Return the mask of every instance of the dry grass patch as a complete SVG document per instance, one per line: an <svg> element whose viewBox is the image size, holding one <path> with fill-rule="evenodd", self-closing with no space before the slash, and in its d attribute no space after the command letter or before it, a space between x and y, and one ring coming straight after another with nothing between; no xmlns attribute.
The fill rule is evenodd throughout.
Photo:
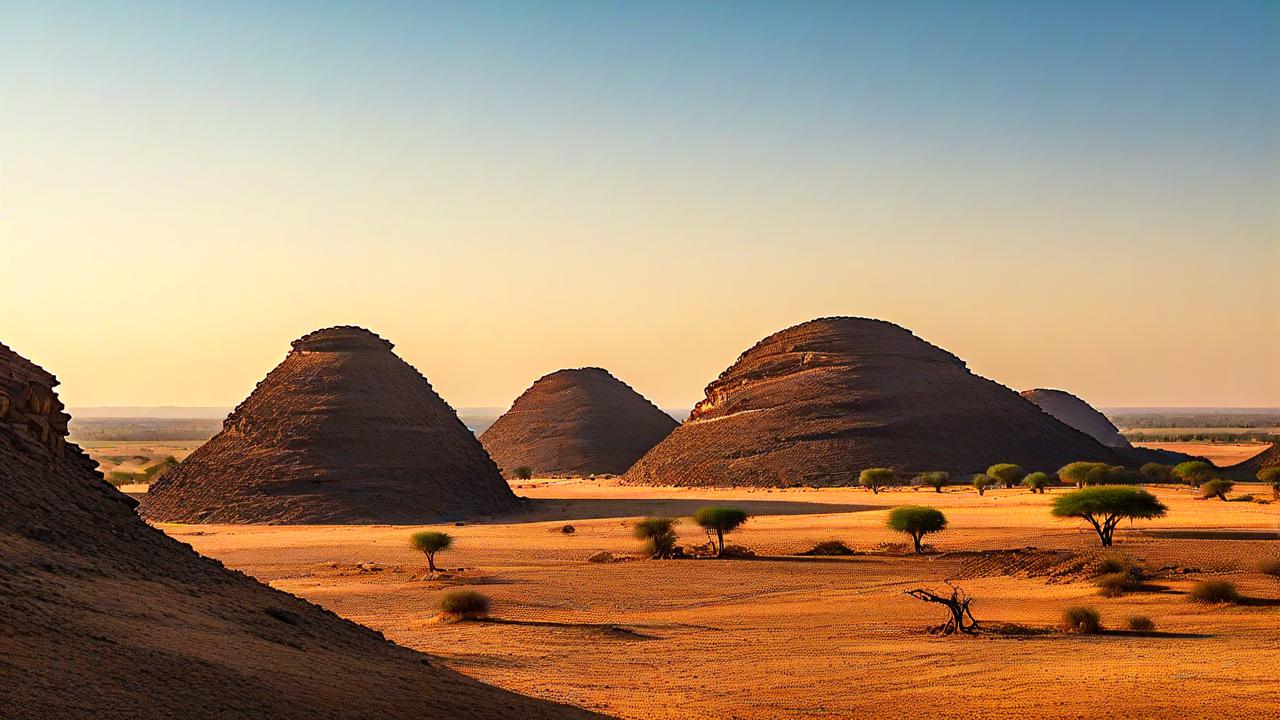
<svg viewBox="0 0 1280 720"><path fill-rule="evenodd" d="M1188 597L1191 601L1206 604L1232 604L1240 602L1242 598L1235 584L1225 580L1207 580L1196 583L1188 593Z"/></svg>
<svg viewBox="0 0 1280 720"><path fill-rule="evenodd" d="M1060 628L1065 632L1076 634L1096 634L1102 631L1101 615L1095 608L1084 606L1071 606L1064 610L1060 624Z"/></svg>
<svg viewBox="0 0 1280 720"><path fill-rule="evenodd" d="M455 620L476 619L486 617L490 609L491 602L488 596L473 590L455 590L444 594L441 599L440 604L441 615L447 619Z"/></svg>

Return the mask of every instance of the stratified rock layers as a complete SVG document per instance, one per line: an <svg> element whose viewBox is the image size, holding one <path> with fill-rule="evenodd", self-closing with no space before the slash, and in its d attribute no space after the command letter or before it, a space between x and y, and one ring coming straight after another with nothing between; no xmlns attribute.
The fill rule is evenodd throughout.
<svg viewBox="0 0 1280 720"><path fill-rule="evenodd" d="M920 339L904 328L879 320L837 317L814 320L776 333L751 348L706 389L706 397L694 409L689 419L633 466L623 481L637 484L779 486L833 486L854 484L861 469L887 466L907 473L928 470L978 471L998 462L1014 462L1030 469L1053 470L1074 460L1116 461L1113 453L1090 437L1058 421L1006 387L972 374L959 358Z"/></svg>
<svg viewBox="0 0 1280 720"><path fill-rule="evenodd" d="M134 501L104 482L93 461L65 439L68 418L54 392L55 378L0 344L0 715L7 720L178 718L209 720L232 718L320 719L426 718L445 719L590 717L584 712L515 695L430 664L428 657L388 643L380 634L225 568L145 524L133 511Z"/></svg>
<svg viewBox="0 0 1280 720"><path fill-rule="evenodd" d="M1051 415L1074 428L1089 435L1105 446L1116 448L1127 448L1132 447L1129 442L1106 416L1079 397L1065 391L1053 389L1034 389L1021 392L1021 395L1032 402Z"/></svg>
<svg viewBox="0 0 1280 720"><path fill-rule="evenodd" d="M413 523L511 511L518 501L479 442L420 373L393 353L391 343L364 329L344 326L316 331L294 342L290 353L225 420L223 430L150 488L139 511L152 521L227 523Z"/></svg>
<svg viewBox="0 0 1280 720"><path fill-rule="evenodd" d="M481 441L497 464L508 474L516 467L526 466L541 476L566 476L600 474L622 474L637 460L670 433L679 423L601 367L561 370L542 377L520 396L509 410L481 435Z"/></svg>

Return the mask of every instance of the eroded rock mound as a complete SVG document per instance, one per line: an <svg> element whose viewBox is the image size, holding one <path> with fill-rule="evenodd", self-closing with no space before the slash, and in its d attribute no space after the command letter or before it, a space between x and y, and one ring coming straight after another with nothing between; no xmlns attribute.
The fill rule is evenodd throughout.
<svg viewBox="0 0 1280 720"><path fill-rule="evenodd" d="M580 476L594 474L621 474L679 425L674 419L651 403L629 386L600 367L561 370L542 377L520 396L509 410L481 435L481 442L504 472L509 473L516 467L527 466L541 476Z"/></svg>
<svg viewBox="0 0 1280 720"><path fill-rule="evenodd" d="M518 501L479 442L419 372L392 352L392 343L363 328L344 326L318 330L293 342L291 352L224 421L224 429L151 487L139 511L152 521L230 523L413 523L511 511Z"/></svg>
<svg viewBox="0 0 1280 720"><path fill-rule="evenodd" d="M428 657L388 643L381 635L221 566L145 524L133 511L134 502L107 484L81 449L65 441L67 416L53 391L55 378L0 344L0 715L7 720L186 718L195 720L235 718L515 718L594 717L587 713L506 692L430 664Z"/></svg>
<svg viewBox="0 0 1280 720"><path fill-rule="evenodd" d="M888 322L858 318L822 318L771 335L746 352L711 385L689 419L633 466L623 481L640 484L780 486L806 485L823 486L854 484L861 469L886 466L910 473L927 470L980 471L997 462L1014 462L1028 468L1052 470L1074 460L1117 461L1112 452L1088 436L1056 420L1008 388L971 373L959 358Z"/></svg>
<svg viewBox="0 0 1280 720"><path fill-rule="evenodd" d="M1053 389L1034 389L1021 392L1022 396L1034 403L1046 412L1074 428L1089 435L1105 446L1116 448L1127 448L1132 447L1129 442L1106 416L1079 397L1065 391Z"/></svg>

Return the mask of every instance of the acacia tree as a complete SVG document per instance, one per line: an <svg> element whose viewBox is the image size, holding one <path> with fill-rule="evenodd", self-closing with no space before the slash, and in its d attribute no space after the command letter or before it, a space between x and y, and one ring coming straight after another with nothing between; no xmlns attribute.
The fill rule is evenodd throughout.
<svg viewBox="0 0 1280 720"><path fill-rule="evenodd" d="M950 474L943 471L932 471L922 473L916 477L921 486L933 487L936 493L941 493L943 487L950 481Z"/></svg>
<svg viewBox="0 0 1280 720"><path fill-rule="evenodd" d="M1186 484L1192 487L1198 487L1211 480L1216 473L1215 467L1204 461L1193 460L1180 463L1173 468L1173 474Z"/></svg>
<svg viewBox="0 0 1280 720"><path fill-rule="evenodd" d="M1088 479L1089 473L1096 468L1101 467L1106 468L1106 463L1082 461L1076 461L1068 464L1059 469L1058 476L1064 481L1073 484L1077 487L1084 487Z"/></svg>
<svg viewBox="0 0 1280 720"><path fill-rule="evenodd" d="M710 506L699 509L693 517L698 524L709 532L715 531L717 539L717 558L722 557L724 552L724 535L734 530L747 521L749 515L739 508L723 506Z"/></svg>
<svg viewBox="0 0 1280 720"><path fill-rule="evenodd" d="M984 474L975 474L972 479L972 484L980 496L984 495L987 488L994 484L995 480L989 476Z"/></svg>
<svg viewBox="0 0 1280 720"><path fill-rule="evenodd" d="M1114 530L1122 519L1149 519L1163 517L1167 511L1167 507L1148 491L1130 486L1115 486L1105 485L1080 489L1055 499L1052 510L1053 515L1059 517L1077 517L1085 520L1095 529L1103 547L1112 547Z"/></svg>
<svg viewBox="0 0 1280 720"><path fill-rule="evenodd" d="M423 531L412 534L410 543L413 548L425 554L428 560L429 572L435 575L437 571L434 561L434 556L438 552L450 549L453 545L453 537L447 533L436 531Z"/></svg>
<svg viewBox="0 0 1280 720"><path fill-rule="evenodd" d="M883 468L872 468L862 470L859 477L859 482L862 487L869 489L877 495L881 487L891 485L894 481L895 477L893 469Z"/></svg>
<svg viewBox="0 0 1280 720"><path fill-rule="evenodd" d="M532 478L533 474L533 469L528 466L518 466L513 471L513 476L520 480L526 481Z"/></svg>
<svg viewBox="0 0 1280 720"><path fill-rule="evenodd" d="M1165 484L1174 482L1176 478L1173 473L1173 467L1169 465L1152 462L1141 465L1140 472L1148 483L1153 484Z"/></svg>
<svg viewBox="0 0 1280 720"><path fill-rule="evenodd" d="M1044 494L1046 488L1050 483L1051 479L1045 472L1034 472L1025 476L1022 480L1022 484L1028 488L1030 492Z"/></svg>
<svg viewBox="0 0 1280 720"><path fill-rule="evenodd" d="M663 559L671 557L674 552L677 535L674 528L678 522L676 518L662 517L648 517L637 521L633 527L633 534L636 539L645 541L647 550L650 554L651 559Z"/></svg>
<svg viewBox="0 0 1280 720"><path fill-rule="evenodd" d="M986 475L993 478L998 482L1003 484L1007 488L1011 488L1020 483L1027 474L1027 471L1020 466L1009 463L1001 463L993 465L987 469Z"/></svg>
<svg viewBox="0 0 1280 720"><path fill-rule="evenodd" d="M947 520L942 512L932 507L915 505L905 505L893 509L888 516L886 524L890 529L908 534L912 537L915 553L922 553L922 540L925 535L941 531L947 527Z"/></svg>

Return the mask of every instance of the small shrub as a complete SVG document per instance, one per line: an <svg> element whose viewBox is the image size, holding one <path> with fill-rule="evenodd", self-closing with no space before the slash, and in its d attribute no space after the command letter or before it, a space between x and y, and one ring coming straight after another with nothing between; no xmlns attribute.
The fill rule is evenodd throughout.
<svg viewBox="0 0 1280 720"><path fill-rule="evenodd" d="M1096 576L1093 580L1094 585L1099 588L1099 594L1105 597L1117 597L1134 588L1136 584L1134 578L1127 572L1122 571L1107 573Z"/></svg>
<svg viewBox="0 0 1280 720"><path fill-rule="evenodd" d="M1204 603L1236 603L1242 599L1234 583L1221 580L1205 580L1196 584L1187 595L1192 602Z"/></svg>
<svg viewBox="0 0 1280 720"><path fill-rule="evenodd" d="M576 528L571 525L565 525L560 528L560 532L564 534L573 534L576 532Z"/></svg>
<svg viewBox="0 0 1280 720"><path fill-rule="evenodd" d="M677 538L675 526L678 522L675 518L661 517L649 517L636 521L633 527L633 536L637 539L645 542L645 551L654 559L670 558L674 551Z"/></svg>
<svg viewBox="0 0 1280 720"><path fill-rule="evenodd" d="M1280 579L1280 557L1266 558L1259 561L1257 568L1260 573Z"/></svg>
<svg viewBox="0 0 1280 720"><path fill-rule="evenodd" d="M846 544L839 540L826 540L818 543L812 548L801 553L799 555L812 556L849 556L857 554L853 549L849 548Z"/></svg>
<svg viewBox="0 0 1280 720"><path fill-rule="evenodd" d="M1200 488L1201 498L1206 499L1216 497L1223 501L1227 500L1226 493L1230 492L1234 485L1232 481L1218 478L1210 480L1202 484Z"/></svg>
<svg viewBox="0 0 1280 720"><path fill-rule="evenodd" d="M1141 615L1135 615L1129 617L1126 622L1128 629L1132 631L1141 632L1153 632L1156 628L1155 622L1148 616Z"/></svg>
<svg viewBox="0 0 1280 720"><path fill-rule="evenodd" d="M441 612L461 619L483 617L488 614L490 607L490 599L482 593L472 590L454 590L447 593L441 598L440 605Z"/></svg>
<svg viewBox="0 0 1280 720"><path fill-rule="evenodd" d="M1084 606L1072 606L1064 610L1060 626L1063 631L1078 634L1097 634L1102 628L1100 613L1095 608Z"/></svg>
<svg viewBox="0 0 1280 720"><path fill-rule="evenodd" d="M1102 555L1096 570L1095 576L1113 573L1122 572L1128 573L1135 567L1131 560L1126 556L1121 553L1115 552L1109 552Z"/></svg>
<svg viewBox="0 0 1280 720"><path fill-rule="evenodd" d="M600 551L591 555L587 558L589 562L596 563L610 563L614 562L614 557L610 551Z"/></svg>
<svg viewBox="0 0 1280 720"><path fill-rule="evenodd" d="M526 481L532 478L533 474L533 469L528 466L520 466L513 469L513 474L517 479Z"/></svg>

